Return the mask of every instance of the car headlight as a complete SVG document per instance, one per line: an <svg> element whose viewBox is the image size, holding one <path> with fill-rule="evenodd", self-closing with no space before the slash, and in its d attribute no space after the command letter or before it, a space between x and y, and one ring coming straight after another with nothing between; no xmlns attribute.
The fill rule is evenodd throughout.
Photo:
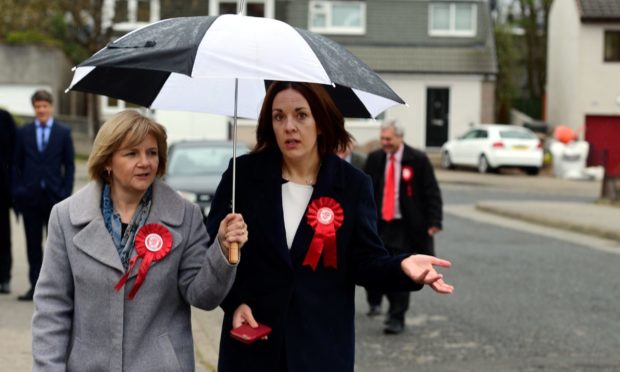
<svg viewBox="0 0 620 372"><path fill-rule="evenodd" d="M197 202L198 195L195 193L188 192L179 190L178 193L185 199L189 201L194 203Z"/></svg>

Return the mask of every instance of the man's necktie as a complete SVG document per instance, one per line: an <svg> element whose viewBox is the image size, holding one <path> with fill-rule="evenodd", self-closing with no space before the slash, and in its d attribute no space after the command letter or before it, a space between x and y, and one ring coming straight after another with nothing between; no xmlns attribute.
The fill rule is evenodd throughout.
<svg viewBox="0 0 620 372"><path fill-rule="evenodd" d="M382 209L382 219L387 222L391 221L394 217L395 201L395 155L391 154L389 158L389 162L385 178L383 194Z"/></svg>
<svg viewBox="0 0 620 372"><path fill-rule="evenodd" d="M45 134L46 128L46 124L45 122L41 122L40 125L41 131L40 129L41 136L40 140L41 146L40 150L42 153L45 149L47 145L46 137Z"/></svg>

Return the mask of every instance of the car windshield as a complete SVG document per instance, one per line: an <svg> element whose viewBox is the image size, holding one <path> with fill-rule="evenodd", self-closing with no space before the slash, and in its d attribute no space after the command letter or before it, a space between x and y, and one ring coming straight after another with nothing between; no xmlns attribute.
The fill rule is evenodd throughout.
<svg viewBox="0 0 620 372"><path fill-rule="evenodd" d="M228 165L229 161L232 156L232 147L225 147L209 146L207 145L202 147L194 146L182 147L184 146L178 146L172 151L168 169L168 174L178 176L202 175L207 174L220 174L224 172ZM237 155L247 152L238 148Z"/></svg>
<svg viewBox="0 0 620 372"><path fill-rule="evenodd" d="M537 139L537 137L533 134L529 132L522 130L501 130L500 133L500 137L503 139Z"/></svg>

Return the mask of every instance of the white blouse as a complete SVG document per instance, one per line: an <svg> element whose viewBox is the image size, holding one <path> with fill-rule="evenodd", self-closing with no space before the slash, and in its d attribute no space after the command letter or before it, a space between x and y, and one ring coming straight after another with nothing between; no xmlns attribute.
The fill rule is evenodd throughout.
<svg viewBox="0 0 620 372"><path fill-rule="evenodd" d="M282 198L283 214L287 244L290 251L294 237L310 200L313 190L313 186L300 184L288 181L282 184Z"/></svg>

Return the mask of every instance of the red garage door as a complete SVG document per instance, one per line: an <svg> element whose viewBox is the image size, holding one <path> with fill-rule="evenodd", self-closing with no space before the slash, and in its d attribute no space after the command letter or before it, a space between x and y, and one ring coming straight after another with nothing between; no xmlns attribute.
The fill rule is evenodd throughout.
<svg viewBox="0 0 620 372"><path fill-rule="evenodd" d="M586 116L586 120L585 139L590 143L590 155L588 161L588 165L601 165L605 166L607 174L613 177L620 177L620 116Z"/></svg>

